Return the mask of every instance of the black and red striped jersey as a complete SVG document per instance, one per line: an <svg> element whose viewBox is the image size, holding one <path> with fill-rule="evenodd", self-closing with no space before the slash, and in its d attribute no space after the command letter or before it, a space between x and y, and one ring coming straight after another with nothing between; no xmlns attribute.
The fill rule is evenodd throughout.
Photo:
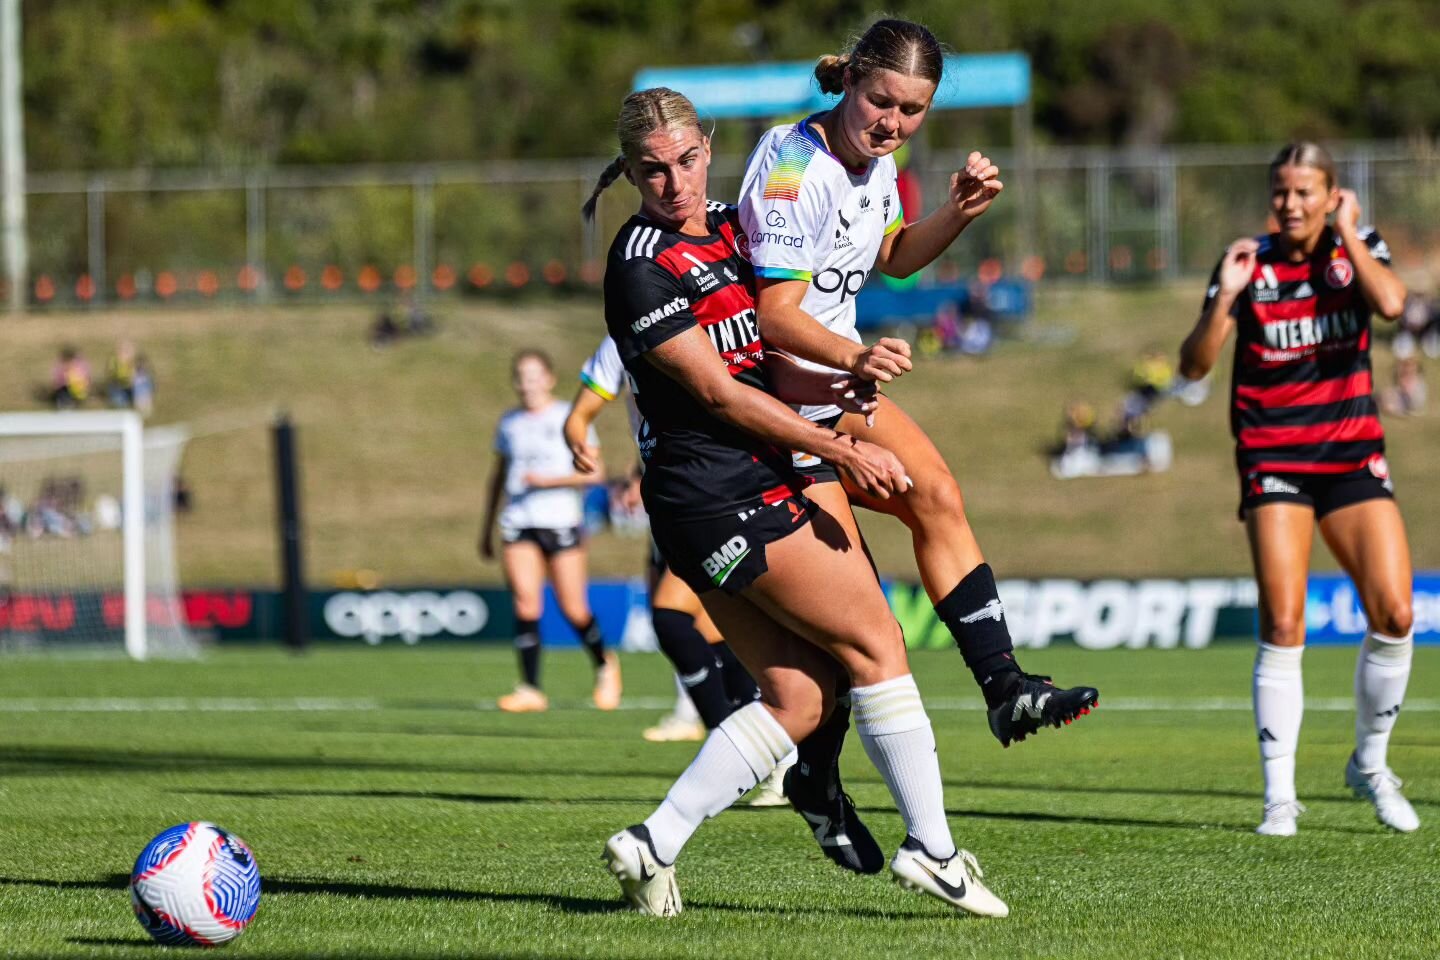
<svg viewBox="0 0 1440 960"><path fill-rule="evenodd" d="M805 481L794 472L790 455L718 418L681 385L647 360L645 354L698 324L728 367L731 376L756 389L771 391L755 310L753 270L741 250L743 243L735 208L711 201L707 209L708 235L692 236L669 230L642 216L633 216L620 230L609 251L604 282L606 324L624 364L643 420L637 440L646 467L641 489L652 517L676 520L710 519L778 502L804 486Z"/></svg>
<svg viewBox="0 0 1440 960"><path fill-rule="evenodd" d="M1359 289L1353 265L1338 235L1328 227L1311 257L1292 263L1282 252L1277 235L1258 237L1260 245L1251 282L1236 300L1232 313L1238 323L1232 382L1231 428L1236 440L1237 465L1243 476L1258 472L1323 474L1352 472L1368 466L1384 471L1384 436L1372 394L1370 306ZM1359 232L1375 260L1390 264L1389 248L1372 227ZM1206 309L1218 292L1218 264L1207 291Z"/></svg>

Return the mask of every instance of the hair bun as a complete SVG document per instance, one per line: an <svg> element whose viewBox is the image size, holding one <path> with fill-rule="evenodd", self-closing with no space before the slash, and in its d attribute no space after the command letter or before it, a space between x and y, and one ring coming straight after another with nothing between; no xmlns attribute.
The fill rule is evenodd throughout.
<svg viewBox="0 0 1440 960"><path fill-rule="evenodd" d="M822 91L831 94L842 94L844 89L843 83L846 70L850 64L851 58L849 54L827 55L821 57L815 67L814 74Z"/></svg>

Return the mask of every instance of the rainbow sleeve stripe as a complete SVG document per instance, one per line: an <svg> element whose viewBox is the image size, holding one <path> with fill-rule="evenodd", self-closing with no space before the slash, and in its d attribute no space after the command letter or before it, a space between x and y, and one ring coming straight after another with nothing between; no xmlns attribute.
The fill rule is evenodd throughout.
<svg viewBox="0 0 1440 960"><path fill-rule="evenodd" d="M895 197L896 205L896 212L889 224L887 224L884 230L884 235L889 235L904 225L904 217L903 204L900 199L897 192Z"/></svg>
<svg viewBox="0 0 1440 960"><path fill-rule="evenodd" d="M805 137L792 132L782 140L775 163L771 169L765 185L763 199L777 199L793 201L798 200L805 169L817 150L816 145Z"/></svg>
<svg viewBox="0 0 1440 960"><path fill-rule="evenodd" d="M802 280L808 282L814 278L811 271L774 267L765 267L756 265L754 269L755 276L777 280Z"/></svg>
<svg viewBox="0 0 1440 960"><path fill-rule="evenodd" d="M613 401L616 395L608 391L582 371L580 378L583 384L606 401Z"/></svg>

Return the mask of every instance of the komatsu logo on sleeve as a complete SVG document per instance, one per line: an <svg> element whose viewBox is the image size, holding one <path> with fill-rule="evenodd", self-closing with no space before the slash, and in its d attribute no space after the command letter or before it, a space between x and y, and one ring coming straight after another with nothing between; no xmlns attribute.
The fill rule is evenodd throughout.
<svg viewBox="0 0 1440 960"><path fill-rule="evenodd" d="M702 567L707 576L718 586L723 585L735 568L750 552L750 548L745 538L737 535L729 540L702 562Z"/></svg>
<svg viewBox="0 0 1440 960"><path fill-rule="evenodd" d="M663 319L673 315L682 310L688 309L690 304L687 298L682 296L675 298L667 304L652 311L632 323L632 331L637 334Z"/></svg>

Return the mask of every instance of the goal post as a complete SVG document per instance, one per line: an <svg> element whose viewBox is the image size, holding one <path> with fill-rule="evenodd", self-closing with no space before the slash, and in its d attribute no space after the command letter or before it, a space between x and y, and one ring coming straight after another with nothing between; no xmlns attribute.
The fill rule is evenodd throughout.
<svg viewBox="0 0 1440 960"><path fill-rule="evenodd" d="M173 479L185 438L183 427L148 429L133 411L0 413L0 647L23 649L110 645L122 639L125 652L134 659L194 653L195 645L185 626L176 573L173 525Z"/></svg>

